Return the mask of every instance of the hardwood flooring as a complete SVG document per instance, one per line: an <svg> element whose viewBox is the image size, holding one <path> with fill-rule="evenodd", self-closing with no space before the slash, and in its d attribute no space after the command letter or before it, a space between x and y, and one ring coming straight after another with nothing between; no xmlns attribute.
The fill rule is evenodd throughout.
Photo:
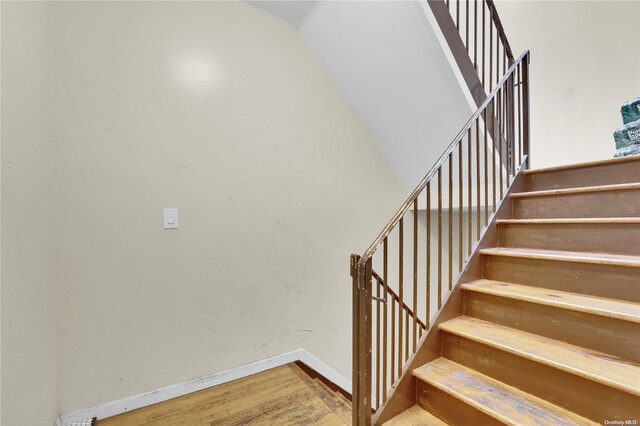
<svg viewBox="0 0 640 426"><path fill-rule="evenodd" d="M343 394L330 388L317 377L312 377L296 364L292 363L283 366L217 386L98 421L97 426L176 425L314 425L339 426L351 424L351 404Z"/></svg>

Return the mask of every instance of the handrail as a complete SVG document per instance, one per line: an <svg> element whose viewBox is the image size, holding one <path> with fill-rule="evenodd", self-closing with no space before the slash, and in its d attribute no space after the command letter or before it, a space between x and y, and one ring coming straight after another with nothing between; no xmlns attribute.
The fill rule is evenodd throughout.
<svg viewBox="0 0 640 426"><path fill-rule="evenodd" d="M499 33L499 36L502 42L507 56L510 61L514 61L514 57L508 40L505 33L504 28L502 24L498 13L493 0L485 0L488 6L493 12L493 19L497 29Z"/></svg>
<svg viewBox="0 0 640 426"><path fill-rule="evenodd" d="M530 54L529 50L525 50L514 62L484 102L466 123L434 165L404 202L393 217L376 238L360 258L358 262L358 267L362 267L373 255L384 239L397 224L425 188L430 180L432 179L448 157L454 150L471 127L487 107L494 100L496 95L510 78L518 66Z"/></svg>
<svg viewBox="0 0 640 426"><path fill-rule="evenodd" d="M446 298L458 281L485 231L495 216L516 175L529 165L529 52L525 51L512 63L484 101L458 133L433 166L362 255L351 255L351 274L353 281L353 423L362 426L371 424L372 406L376 411L375 422L383 415L387 402L398 388L399 381L406 373L407 364L420 347L421 339L433 323L431 313L440 311ZM413 231L405 241L407 228ZM418 206L426 198L426 206ZM433 202L431 195L438 195ZM376 254L381 245L382 253Z"/></svg>
<svg viewBox="0 0 640 426"><path fill-rule="evenodd" d="M372 408L376 412L373 422L388 420L387 404L401 385L400 381L407 373L412 357L417 354L434 321L432 313L439 313L447 296L459 282L482 237L495 217L516 176L529 166L529 52L525 51L515 59L493 0L427 0L429 5L474 100L478 107L432 167L361 256L351 255L351 275L353 279L353 354L352 409L354 425L365 426L372 424ZM408 402L404 391L400 391L393 410ZM405 239L406 229L412 229L412 235Z"/></svg>
<svg viewBox="0 0 640 426"><path fill-rule="evenodd" d="M513 53L500 18L493 0L426 0L429 6L464 80L478 108L502 76L506 73L507 69L514 61Z"/></svg>

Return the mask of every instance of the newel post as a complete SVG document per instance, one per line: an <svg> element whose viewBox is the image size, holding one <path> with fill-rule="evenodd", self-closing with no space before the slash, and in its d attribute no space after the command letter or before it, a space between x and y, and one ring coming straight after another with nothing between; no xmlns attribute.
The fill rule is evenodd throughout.
<svg viewBox="0 0 640 426"><path fill-rule="evenodd" d="M351 265L350 270L353 281L353 314L352 318L353 322L352 349L353 353L352 366L352 425L369 426L371 422L371 375L372 357L371 314L372 292L371 288L372 274L372 263L371 258L361 265L359 255L351 255Z"/></svg>

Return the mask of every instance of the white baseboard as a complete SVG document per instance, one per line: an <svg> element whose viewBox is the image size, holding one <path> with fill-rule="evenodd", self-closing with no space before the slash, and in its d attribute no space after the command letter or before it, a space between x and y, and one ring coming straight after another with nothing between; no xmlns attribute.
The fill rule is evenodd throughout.
<svg viewBox="0 0 640 426"><path fill-rule="evenodd" d="M70 424L94 417L102 419L164 401L241 378L296 361L302 362L347 392L351 394L351 382L303 349L298 349L293 351L233 368L228 370L200 377L133 396L64 414L58 416L53 426L61 426Z"/></svg>

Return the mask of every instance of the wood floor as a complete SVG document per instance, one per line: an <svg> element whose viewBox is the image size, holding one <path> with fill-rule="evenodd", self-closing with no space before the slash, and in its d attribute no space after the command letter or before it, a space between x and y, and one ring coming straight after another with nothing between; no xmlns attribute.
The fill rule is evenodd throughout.
<svg viewBox="0 0 640 426"><path fill-rule="evenodd" d="M312 377L296 364L292 363L251 376L119 415L98 421L97 426L170 425L313 425L341 426L351 424L351 405L349 400L339 392L331 389L317 377Z"/></svg>

